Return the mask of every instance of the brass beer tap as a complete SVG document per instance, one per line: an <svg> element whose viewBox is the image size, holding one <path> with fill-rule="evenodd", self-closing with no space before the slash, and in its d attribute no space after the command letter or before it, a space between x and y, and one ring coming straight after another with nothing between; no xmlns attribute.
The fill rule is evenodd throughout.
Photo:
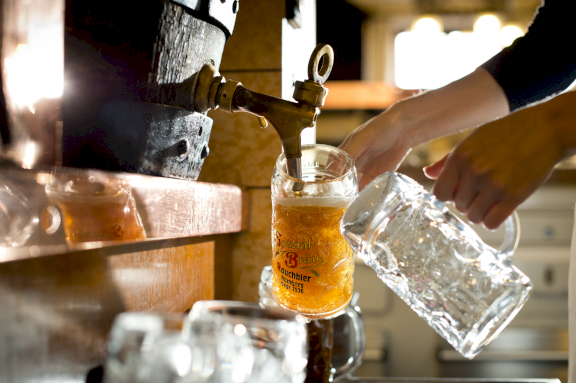
<svg viewBox="0 0 576 383"><path fill-rule="evenodd" d="M319 107L323 106L328 90L322 85L328 77L332 69L334 55L333 50L328 44L319 44L313 51L308 64L308 79L304 81L295 81L293 97L296 102L286 100L249 90L239 82L232 80L227 80L217 72L216 68L210 63L205 64L193 79L191 104L195 111L202 113L219 108L229 113L246 112L257 116L261 127L266 127L266 120L270 122L277 132L281 140L283 149L286 156L289 175L298 179L302 179L301 162L301 143L300 136L303 129L314 126L319 112Z"/></svg>

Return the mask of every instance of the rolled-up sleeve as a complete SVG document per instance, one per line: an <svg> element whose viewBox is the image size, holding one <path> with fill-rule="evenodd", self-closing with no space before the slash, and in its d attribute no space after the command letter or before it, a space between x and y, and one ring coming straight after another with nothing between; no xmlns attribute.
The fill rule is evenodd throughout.
<svg viewBox="0 0 576 383"><path fill-rule="evenodd" d="M576 34L576 0L545 0L537 10L532 22L525 36L519 38L510 46L504 49L481 66L491 74L504 90L508 99L511 111L555 95L567 89L576 79L576 45L573 38Z"/></svg>

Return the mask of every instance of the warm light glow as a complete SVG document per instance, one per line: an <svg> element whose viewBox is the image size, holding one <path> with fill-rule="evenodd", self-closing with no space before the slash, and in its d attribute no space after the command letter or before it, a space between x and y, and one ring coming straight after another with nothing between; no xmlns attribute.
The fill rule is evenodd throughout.
<svg viewBox="0 0 576 383"><path fill-rule="evenodd" d="M416 21L414 25L414 31L422 33L422 32L426 33L429 32L435 33L433 32L441 32L441 28L439 22L433 18L429 17L423 17Z"/></svg>
<svg viewBox="0 0 576 383"><path fill-rule="evenodd" d="M498 34L500 29L500 22L497 17L493 15L487 14L488 15L483 15L479 17L476 21L474 25L474 33Z"/></svg>
<svg viewBox="0 0 576 383"><path fill-rule="evenodd" d="M22 162L22 167L27 169L31 169L32 167L36 162L36 156L37 154L36 145L37 144L32 141L30 141L25 144L24 149L24 154Z"/></svg>
<svg viewBox="0 0 576 383"><path fill-rule="evenodd" d="M169 350L170 362L173 363L173 367L175 371L178 376L183 377L187 375L190 371L192 366L192 351L187 345L183 344L175 343Z"/></svg>
<svg viewBox="0 0 576 383"><path fill-rule="evenodd" d="M523 31L518 27L514 25L508 25L504 27L503 27L499 35L501 44L505 47L510 46L514 41L516 39L519 37L523 36Z"/></svg>
<svg viewBox="0 0 576 383"><path fill-rule="evenodd" d="M422 33L414 31L412 32L404 32L397 35L395 41L395 76L396 84L399 88L408 89L435 89L445 84L445 79L439 74L443 71L442 67L443 53L445 50L446 34L442 32L436 32Z"/></svg>
<svg viewBox="0 0 576 383"><path fill-rule="evenodd" d="M30 30L26 44L18 44L14 52L6 54L4 61L4 72L8 99L18 108L25 108L34 113L33 105L42 98L57 98L62 96L63 90L63 41L62 30L59 24L47 25Z"/></svg>
<svg viewBox="0 0 576 383"><path fill-rule="evenodd" d="M505 46L501 41L502 33L517 37L517 31L508 30L500 32L500 21L496 16L487 14L479 17L476 21L472 32L454 31L447 34L442 31L441 22L432 17L422 17L414 25L413 31L399 33L395 40L395 78L396 86L403 89L436 89L465 76L497 53Z"/></svg>
<svg viewBox="0 0 576 383"><path fill-rule="evenodd" d="M234 333L238 336L244 336L247 332L247 330L245 326L241 324L236 324L234 327Z"/></svg>

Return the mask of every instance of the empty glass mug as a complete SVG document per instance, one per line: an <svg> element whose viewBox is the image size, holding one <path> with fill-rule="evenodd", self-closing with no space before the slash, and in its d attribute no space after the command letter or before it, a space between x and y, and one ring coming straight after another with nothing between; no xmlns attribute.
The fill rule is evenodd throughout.
<svg viewBox="0 0 576 383"><path fill-rule="evenodd" d="M343 216L341 227L343 235L364 262L375 270L380 279L402 298L410 307L466 358L472 358L494 339L514 317L526 302L532 289L532 283L528 277L512 265L512 256L519 240L519 231L516 213L505 221L506 234L502 246L497 250L485 244L473 229L448 210L443 202L438 201L419 184L405 175L394 172L387 172L375 179L365 187Z"/></svg>
<svg viewBox="0 0 576 383"><path fill-rule="evenodd" d="M310 318L322 318L333 314L345 308L352 297L354 264L352 251L340 231L340 221L345 211L358 192L357 179L353 159L345 152L337 148L325 145L304 145L302 149L302 181L288 175L286 158L283 153L277 160L272 179L272 240L273 250L272 261L273 271L272 286L274 298L281 308L300 313Z"/></svg>
<svg viewBox="0 0 576 383"><path fill-rule="evenodd" d="M189 324L193 324L199 319L216 316L222 323L230 325L236 335L246 336L250 339L252 347L252 364L247 379L240 381L248 383L302 383L306 375L305 370L307 362L307 336L305 319L300 315L277 308L262 308L258 304L232 301L201 301L194 304L189 316ZM233 374L228 379L210 380L214 382L232 382ZM226 344L220 344L222 350L228 349ZM246 359L243 364L248 366Z"/></svg>
<svg viewBox="0 0 576 383"><path fill-rule="evenodd" d="M218 315L206 315L191 322L184 315L154 314L132 312L119 314L115 319L112 327L108 344L108 354L104 368L104 383L206 383L213 382L242 383L247 382L251 375L254 363L252 341L248 335L238 332L232 325L225 323Z"/></svg>
<svg viewBox="0 0 576 383"><path fill-rule="evenodd" d="M167 314L123 313L115 317L108 344L108 354L104 368L104 383L303 383L306 374L307 350L306 323L302 316L276 308L261 308L258 304L224 301L200 301L194 305L188 317Z"/></svg>

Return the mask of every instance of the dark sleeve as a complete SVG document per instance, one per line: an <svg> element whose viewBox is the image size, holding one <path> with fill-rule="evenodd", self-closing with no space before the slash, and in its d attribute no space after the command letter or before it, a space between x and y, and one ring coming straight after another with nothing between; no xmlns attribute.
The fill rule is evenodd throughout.
<svg viewBox="0 0 576 383"><path fill-rule="evenodd" d="M504 49L485 63L481 67L489 71L504 90L507 96L511 111L559 93L569 87L576 78L576 47L573 42L575 33L576 1L572 0L543 0L525 36L516 40L512 45Z"/></svg>

